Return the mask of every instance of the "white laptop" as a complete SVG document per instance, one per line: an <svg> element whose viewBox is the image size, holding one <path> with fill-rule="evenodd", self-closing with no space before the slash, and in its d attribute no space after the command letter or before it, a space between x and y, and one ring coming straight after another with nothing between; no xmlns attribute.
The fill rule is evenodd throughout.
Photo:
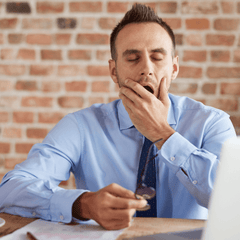
<svg viewBox="0 0 240 240"><path fill-rule="evenodd" d="M227 140L223 145L220 158L220 163L218 167L216 180L214 185L214 189L211 198L209 208L209 215L205 231L204 231L202 239L207 240L240 240L240 137Z"/></svg>

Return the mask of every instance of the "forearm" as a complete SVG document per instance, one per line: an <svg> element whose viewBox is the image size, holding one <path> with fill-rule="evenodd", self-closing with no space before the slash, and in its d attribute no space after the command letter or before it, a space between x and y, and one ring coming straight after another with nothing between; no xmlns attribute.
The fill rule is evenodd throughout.
<svg viewBox="0 0 240 240"><path fill-rule="evenodd" d="M66 190L59 187L55 187L51 189L47 186L46 182L42 180L21 175L15 171L16 174L10 173L0 187L0 211L25 217L36 218L40 218L46 220L66 222L71 222L72 218L72 213L71 211L72 205L75 200L82 192L81 190Z"/></svg>

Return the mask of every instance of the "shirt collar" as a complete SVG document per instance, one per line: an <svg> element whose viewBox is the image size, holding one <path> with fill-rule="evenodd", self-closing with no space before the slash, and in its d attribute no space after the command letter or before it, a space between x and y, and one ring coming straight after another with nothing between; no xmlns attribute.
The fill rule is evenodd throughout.
<svg viewBox="0 0 240 240"><path fill-rule="evenodd" d="M124 106L122 102L122 100L121 99L118 103L117 107L118 109L119 122L120 130L122 130L130 128L134 126ZM173 104L172 105L171 97L170 99L170 103L168 115L168 121L169 125L174 125L176 124L176 120L175 120Z"/></svg>

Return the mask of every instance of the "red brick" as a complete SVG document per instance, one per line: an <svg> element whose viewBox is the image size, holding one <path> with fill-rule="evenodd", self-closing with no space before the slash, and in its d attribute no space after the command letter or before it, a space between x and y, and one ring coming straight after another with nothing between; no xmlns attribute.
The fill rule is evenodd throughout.
<svg viewBox="0 0 240 240"><path fill-rule="evenodd" d="M163 13L176 13L177 9L177 2L172 1L172 2L170 1L168 2L160 2L159 4L160 8L160 12Z"/></svg>
<svg viewBox="0 0 240 240"><path fill-rule="evenodd" d="M95 66L91 65L87 67L87 71L89 76L109 76L109 67L107 66Z"/></svg>
<svg viewBox="0 0 240 240"><path fill-rule="evenodd" d="M172 83L170 87L169 91L174 94L184 93L188 93L192 94L196 93L198 86L196 83Z"/></svg>
<svg viewBox="0 0 240 240"><path fill-rule="evenodd" d="M197 46L202 46L203 42L202 35L200 34L190 34L185 37L186 41L186 42L188 45Z"/></svg>
<svg viewBox="0 0 240 240"><path fill-rule="evenodd" d="M39 75L48 76L53 74L53 66L51 65L31 65L30 68L30 75Z"/></svg>
<svg viewBox="0 0 240 240"><path fill-rule="evenodd" d="M8 169L12 169L16 166L15 165L20 163L24 161L26 159L24 158L7 158L9 157L5 158L5 168Z"/></svg>
<svg viewBox="0 0 240 240"><path fill-rule="evenodd" d="M55 81L49 80L50 81L46 81L42 82L42 91L45 92L56 92L60 91L61 87L60 83L59 81Z"/></svg>
<svg viewBox="0 0 240 240"><path fill-rule="evenodd" d="M96 57L98 60L107 61L110 59L111 59L111 57L110 50L97 50L96 55Z"/></svg>
<svg viewBox="0 0 240 240"><path fill-rule="evenodd" d="M228 31L237 30L239 25L239 19L216 19L214 22L214 29L219 30Z"/></svg>
<svg viewBox="0 0 240 240"><path fill-rule="evenodd" d="M45 1L43 2L37 2L37 13L43 13L41 14L50 13L63 13L64 7L64 3L62 2L51 2Z"/></svg>
<svg viewBox="0 0 240 240"><path fill-rule="evenodd" d="M85 81L74 81L70 82L66 82L65 84L65 87L66 91L75 91L86 92L87 84L87 82Z"/></svg>
<svg viewBox="0 0 240 240"><path fill-rule="evenodd" d="M10 143L2 142L0 142L0 153L5 154L10 152Z"/></svg>
<svg viewBox="0 0 240 240"><path fill-rule="evenodd" d="M235 50L234 53L234 60L232 61L236 62L240 62L240 50Z"/></svg>
<svg viewBox="0 0 240 240"><path fill-rule="evenodd" d="M112 17L113 18L100 18L99 20L99 24L100 28L105 29L113 29L115 27L117 23L117 19Z"/></svg>
<svg viewBox="0 0 240 240"><path fill-rule="evenodd" d="M186 19L186 29L195 30L202 30L209 29L210 24L209 19L197 18L193 18L191 19Z"/></svg>
<svg viewBox="0 0 240 240"><path fill-rule="evenodd" d="M58 76L71 76L86 75L86 70L84 66L76 65L62 65L58 66Z"/></svg>
<svg viewBox="0 0 240 240"><path fill-rule="evenodd" d="M9 116L8 112L2 112L1 110L0 115L0 123L7 122L8 122L9 118Z"/></svg>
<svg viewBox="0 0 240 240"><path fill-rule="evenodd" d="M84 1L86 2L70 2L69 5L70 12L101 12L102 10L102 2L99 1L95 2L90 2Z"/></svg>
<svg viewBox="0 0 240 240"><path fill-rule="evenodd" d="M92 92L109 92L109 85L110 87L109 81L96 81L92 83Z"/></svg>
<svg viewBox="0 0 240 240"><path fill-rule="evenodd" d="M240 78L240 67L208 67L207 72L207 76L210 78Z"/></svg>
<svg viewBox="0 0 240 240"><path fill-rule="evenodd" d="M36 81L20 81L20 80L16 82L16 90L21 90L32 91L36 91L37 89L37 85Z"/></svg>
<svg viewBox="0 0 240 240"><path fill-rule="evenodd" d="M11 44L18 44L22 43L24 38L22 37L25 35L21 34L8 34L8 42Z"/></svg>
<svg viewBox="0 0 240 240"><path fill-rule="evenodd" d="M117 97L109 97L108 99L108 103L109 103L118 99L120 98Z"/></svg>
<svg viewBox="0 0 240 240"><path fill-rule="evenodd" d="M4 35L0 33L0 44L3 44L4 42Z"/></svg>
<svg viewBox="0 0 240 240"><path fill-rule="evenodd" d="M13 82L9 80L0 80L0 92L12 90L13 88Z"/></svg>
<svg viewBox="0 0 240 240"><path fill-rule="evenodd" d="M60 107L65 108L79 108L83 107L83 98L81 97L59 97L58 99L58 103Z"/></svg>
<svg viewBox="0 0 240 240"><path fill-rule="evenodd" d="M26 38L26 42L29 44L35 44L44 45L48 45L52 44L52 36L47 34L28 34Z"/></svg>
<svg viewBox="0 0 240 240"><path fill-rule="evenodd" d="M240 116L230 116L230 118L235 128L236 127L240 127Z"/></svg>
<svg viewBox="0 0 240 240"><path fill-rule="evenodd" d="M25 153L25 154L29 153L29 152L34 144L30 143L16 143L15 146L15 152L18 153Z"/></svg>
<svg viewBox="0 0 240 240"><path fill-rule="evenodd" d="M1 49L1 59L6 60L11 60L15 59L15 51L12 49Z"/></svg>
<svg viewBox="0 0 240 240"><path fill-rule="evenodd" d="M240 83L238 82L236 83L221 83L221 94L237 95L240 95Z"/></svg>
<svg viewBox="0 0 240 240"><path fill-rule="evenodd" d="M237 99L236 99L230 98L232 99L216 99L210 100L208 105L209 105L222 110L225 111L237 111L238 107L238 103Z"/></svg>
<svg viewBox="0 0 240 240"><path fill-rule="evenodd" d="M207 52L203 50L204 51L193 51L187 50L185 51L184 52L183 61L191 61L202 62L206 61L207 56Z"/></svg>
<svg viewBox="0 0 240 240"><path fill-rule="evenodd" d="M107 5L107 12L113 12L117 13L117 12L121 13L125 13L128 9L128 7L129 3L127 2L108 2Z"/></svg>
<svg viewBox="0 0 240 240"><path fill-rule="evenodd" d="M69 50L68 53L68 58L71 60L90 60L91 58L92 51L90 50Z"/></svg>
<svg viewBox="0 0 240 240"><path fill-rule="evenodd" d="M104 103L104 101L103 97L90 97L88 98L89 106L90 106L97 103Z"/></svg>
<svg viewBox="0 0 240 240"><path fill-rule="evenodd" d="M202 68L196 67L185 66L181 66L180 69L178 76L180 78L201 78L202 76Z"/></svg>
<svg viewBox="0 0 240 240"><path fill-rule="evenodd" d="M83 17L81 20L81 28L84 29L93 29L97 22L97 19L93 17Z"/></svg>
<svg viewBox="0 0 240 240"><path fill-rule="evenodd" d="M48 130L47 129L39 128L29 128L26 130L26 134L28 138L43 138L41 139L45 138L48 132Z"/></svg>
<svg viewBox="0 0 240 240"><path fill-rule="evenodd" d="M71 34L56 34L55 37L55 43L59 45L68 45L70 42L71 38Z"/></svg>
<svg viewBox="0 0 240 240"><path fill-rule="evenodd" d="M28 19L23 19L22 22L22 28L25 29L51 29L53 25L52 19L47 19L43 18L45 19L40 18L42 19L38 19L26 18Z"/></svg>
<svg viewBox="0 0 240 240"><path fill-rule="evenodd" d="M52 105L53 99L50 97L22 97L21 106L28 107L52 107Z"/></svg>
<svg viewBox="0 0 240 240"><path fill-rule="evenodd" d="M229 62L230 60L230 51L211 51L211 61L216 62Z"/></svg>
<svg viewBox="0 0 240 240"><path fill-rule="evenodd" d="M217 85L214 83L207 83L203 84L202 88L202 92L205 94L215 94L216 93L216 89Z"/></svg>
<svg viewBox="0 0 240 240"><path fill-rule="evenodd" d="M92 45L109 44L109 35L107 34L89 34L91 33L87 34L87 33L85 34L78 34L77 36L76 43L79 44L88 44Z"/></svg>
<svg viewBox="0 0 240 240"><path fill-rule="evenodd" d="M38 113L38 122L41 123L49 123L47 124L55 123L59 122L64 116L64 114L60 112L41 112L43 113Z"/></svg>
<svg viewBox="0 0 240 240"><path fill-rule="evenodd" d="M22 136L22 132L20 128L19 128L7 127L9 128L4 128L3 131L3 137L8 138L21 138Z"/></svg>
<svg viewBox="0 0 240 240"><path fill-rule="evenodd" d="M30 60L35 60L36 57L35 50L27 49L19 49L17 57L17 59Z"/></svg>
<svg viewBox="0 0 240 240"><path fill-rule="evenodd" d="M26 66L22 65L13 65L7 64L9 65L0 65L0 74L12 76L19 76L25 74L26 68Z"/></svg>
<svg viewBox="0 0 240 240"><path fill-rule="evenodd" d="M164 18L163 20L173 29L177 29L181 28L181 19L179 18Z"/></svg>
<svg viewBox="0 0 240 240"><path fill-rule="evenodd" d="M234 44L235 36L233 35L228 35L212 34L207 34L206 37L206 44L209 45L215 45L232 46Z"/></svg>
<svg viewBox="0 0 240 240"><path fill-rule="evenodd" d="M13 112L13 122L16 123L33 123L34 117L34 113L32 112Z"/></svg>
<svg viewBox="0 0 240 240"><path fill-rule="evenodd" d="M41 59L44 60L62 60L61 51L62 50L41 50Z"/></svg>
<svg viewBox="0 0 240 240"><path fill-rule="evenodd" d="M0 19L0 29L15 29L17 24L17 18L10 18L6 19L8 18L2 18L4 19Z"/></svg>
<svg viewBox="0 0 240 240"><path fill-rule="evenodd" d="M184 1L183 3L182 1L181 11L182 13L187 14L215 14L219 12L218 4L217 1L212 2L212 1L192 1Z"/></svg>
<svg viewBox="0 0 240 240"><path fill-rule="evenodd" d="M234 2L230 2L224 1L226 2L221 2L222 12L225 13L233 13L234 11Z"/></svg>

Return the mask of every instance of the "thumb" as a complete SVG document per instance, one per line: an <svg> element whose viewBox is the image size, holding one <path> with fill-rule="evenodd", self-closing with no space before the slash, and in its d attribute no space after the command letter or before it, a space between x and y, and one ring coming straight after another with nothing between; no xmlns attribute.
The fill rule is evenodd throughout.
<svg viewBox="0 0 240 240"><path fill-rule="evenodd" d="M165 105L166 103L167 105L169 101L168 96L167 80L167 79L165 77L161 79L161 81L159 91L160 91L159 96L159 100Z"/></svg>

